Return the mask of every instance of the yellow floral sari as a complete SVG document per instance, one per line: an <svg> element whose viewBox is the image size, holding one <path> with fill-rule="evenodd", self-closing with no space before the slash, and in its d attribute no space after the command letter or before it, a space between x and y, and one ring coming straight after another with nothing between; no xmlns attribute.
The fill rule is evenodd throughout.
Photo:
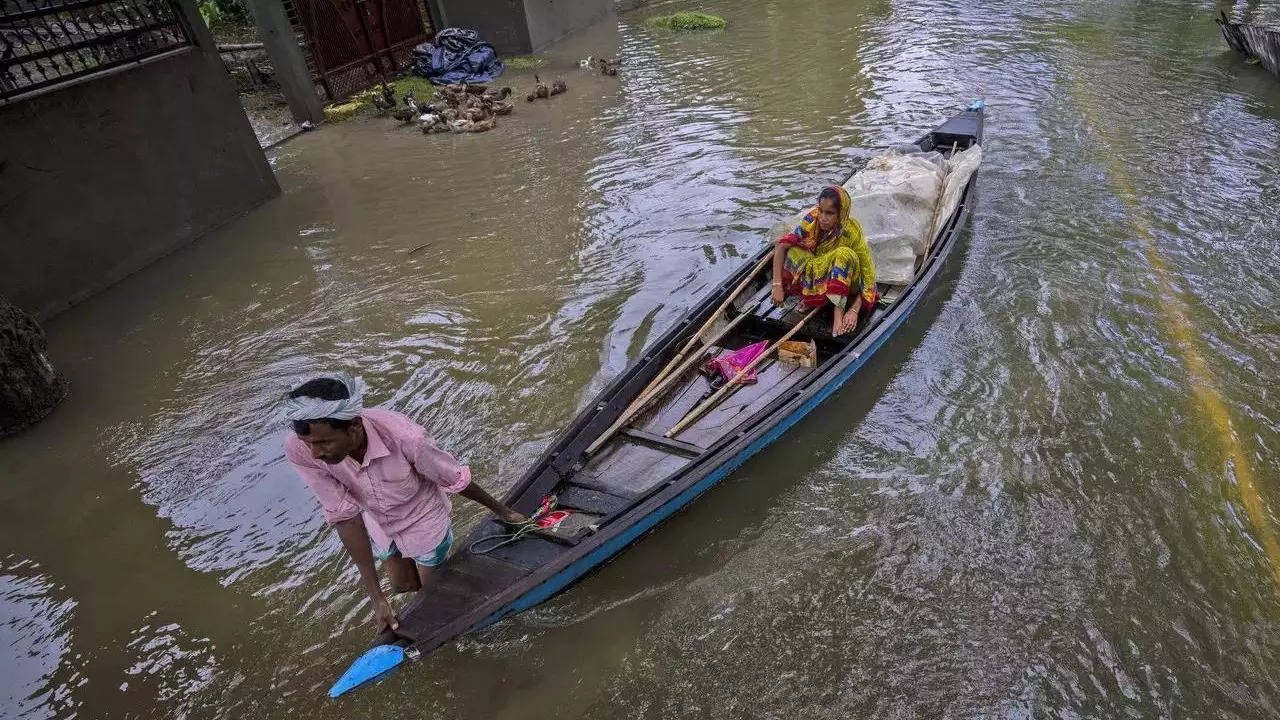
<svg viewBox="0 0 1280 720"><path fill-rule="evenodd" d="M866 240L859 224L850 214L850 197L843 187L831 186L837 191L840 201L838 226L823 237L818 220L819 210L816 206L805 213L799 225L791 232L779 239L778 243L788 247L784 261L782 281L787 294L801 294L805 307L820 307L828 301L841 308L845 307L855 283L866 307L874 306L879 296L875 283L875 271Z"/></svg>

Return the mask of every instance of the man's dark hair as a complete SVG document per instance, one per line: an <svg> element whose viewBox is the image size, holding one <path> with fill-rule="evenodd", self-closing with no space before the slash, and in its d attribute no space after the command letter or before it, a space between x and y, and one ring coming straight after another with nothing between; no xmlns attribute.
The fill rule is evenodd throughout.
<svg viewBox="0 0 1280 720"><path fill-rule="evenodd" d="M289 393L289 398L308 397L326 400L337 400L350 398L350 390L341 382L332 378L315 378L304 383ZM311 420L296 420L292 422L293 431L299 435L310 434L310 422L326 422L336 429L343 430L350 426L355 419L347 420L328 418Z"/></svg>

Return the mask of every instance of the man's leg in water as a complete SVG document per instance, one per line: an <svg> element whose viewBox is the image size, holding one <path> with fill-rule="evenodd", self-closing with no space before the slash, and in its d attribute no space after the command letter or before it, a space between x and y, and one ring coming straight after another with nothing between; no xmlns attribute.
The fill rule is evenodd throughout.
<svg viewBox="0 0 1280 720"><path fill-rule="evenodd" d="M387 569L391 584L392 591L397 594L416 591L422 588L419 574L415 569L416 563L410 558L397 555L383 561Z"/></svg>

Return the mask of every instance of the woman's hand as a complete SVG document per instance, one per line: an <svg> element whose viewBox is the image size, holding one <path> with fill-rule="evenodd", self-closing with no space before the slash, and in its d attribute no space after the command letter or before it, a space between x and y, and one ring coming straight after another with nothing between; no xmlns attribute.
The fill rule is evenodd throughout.
<svg viewBox="0 0 1280 720"><path fill-rule="evenodd" d="M772 302L776 305L781 305L785 297L785 292L783 286L783 280L785 260L786 253L788 252L788 246L779 241L775 246L773 252L772 270L771 274L772 288Z"/></svg>

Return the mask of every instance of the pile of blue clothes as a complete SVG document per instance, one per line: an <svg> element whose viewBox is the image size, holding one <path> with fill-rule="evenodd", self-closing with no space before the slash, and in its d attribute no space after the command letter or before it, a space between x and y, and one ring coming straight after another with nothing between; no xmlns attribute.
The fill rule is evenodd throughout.
<svg viewBox="0 0 1280 720"><path fill-rule="evenodd" d="M457 83L479 84L491 82L504 72L505 64L499 59L492 45L481 40L475 31L467 29L447 28L437 33L431 42L423 43L413 49L413 71L436 85L445 85Z"/></svg>

